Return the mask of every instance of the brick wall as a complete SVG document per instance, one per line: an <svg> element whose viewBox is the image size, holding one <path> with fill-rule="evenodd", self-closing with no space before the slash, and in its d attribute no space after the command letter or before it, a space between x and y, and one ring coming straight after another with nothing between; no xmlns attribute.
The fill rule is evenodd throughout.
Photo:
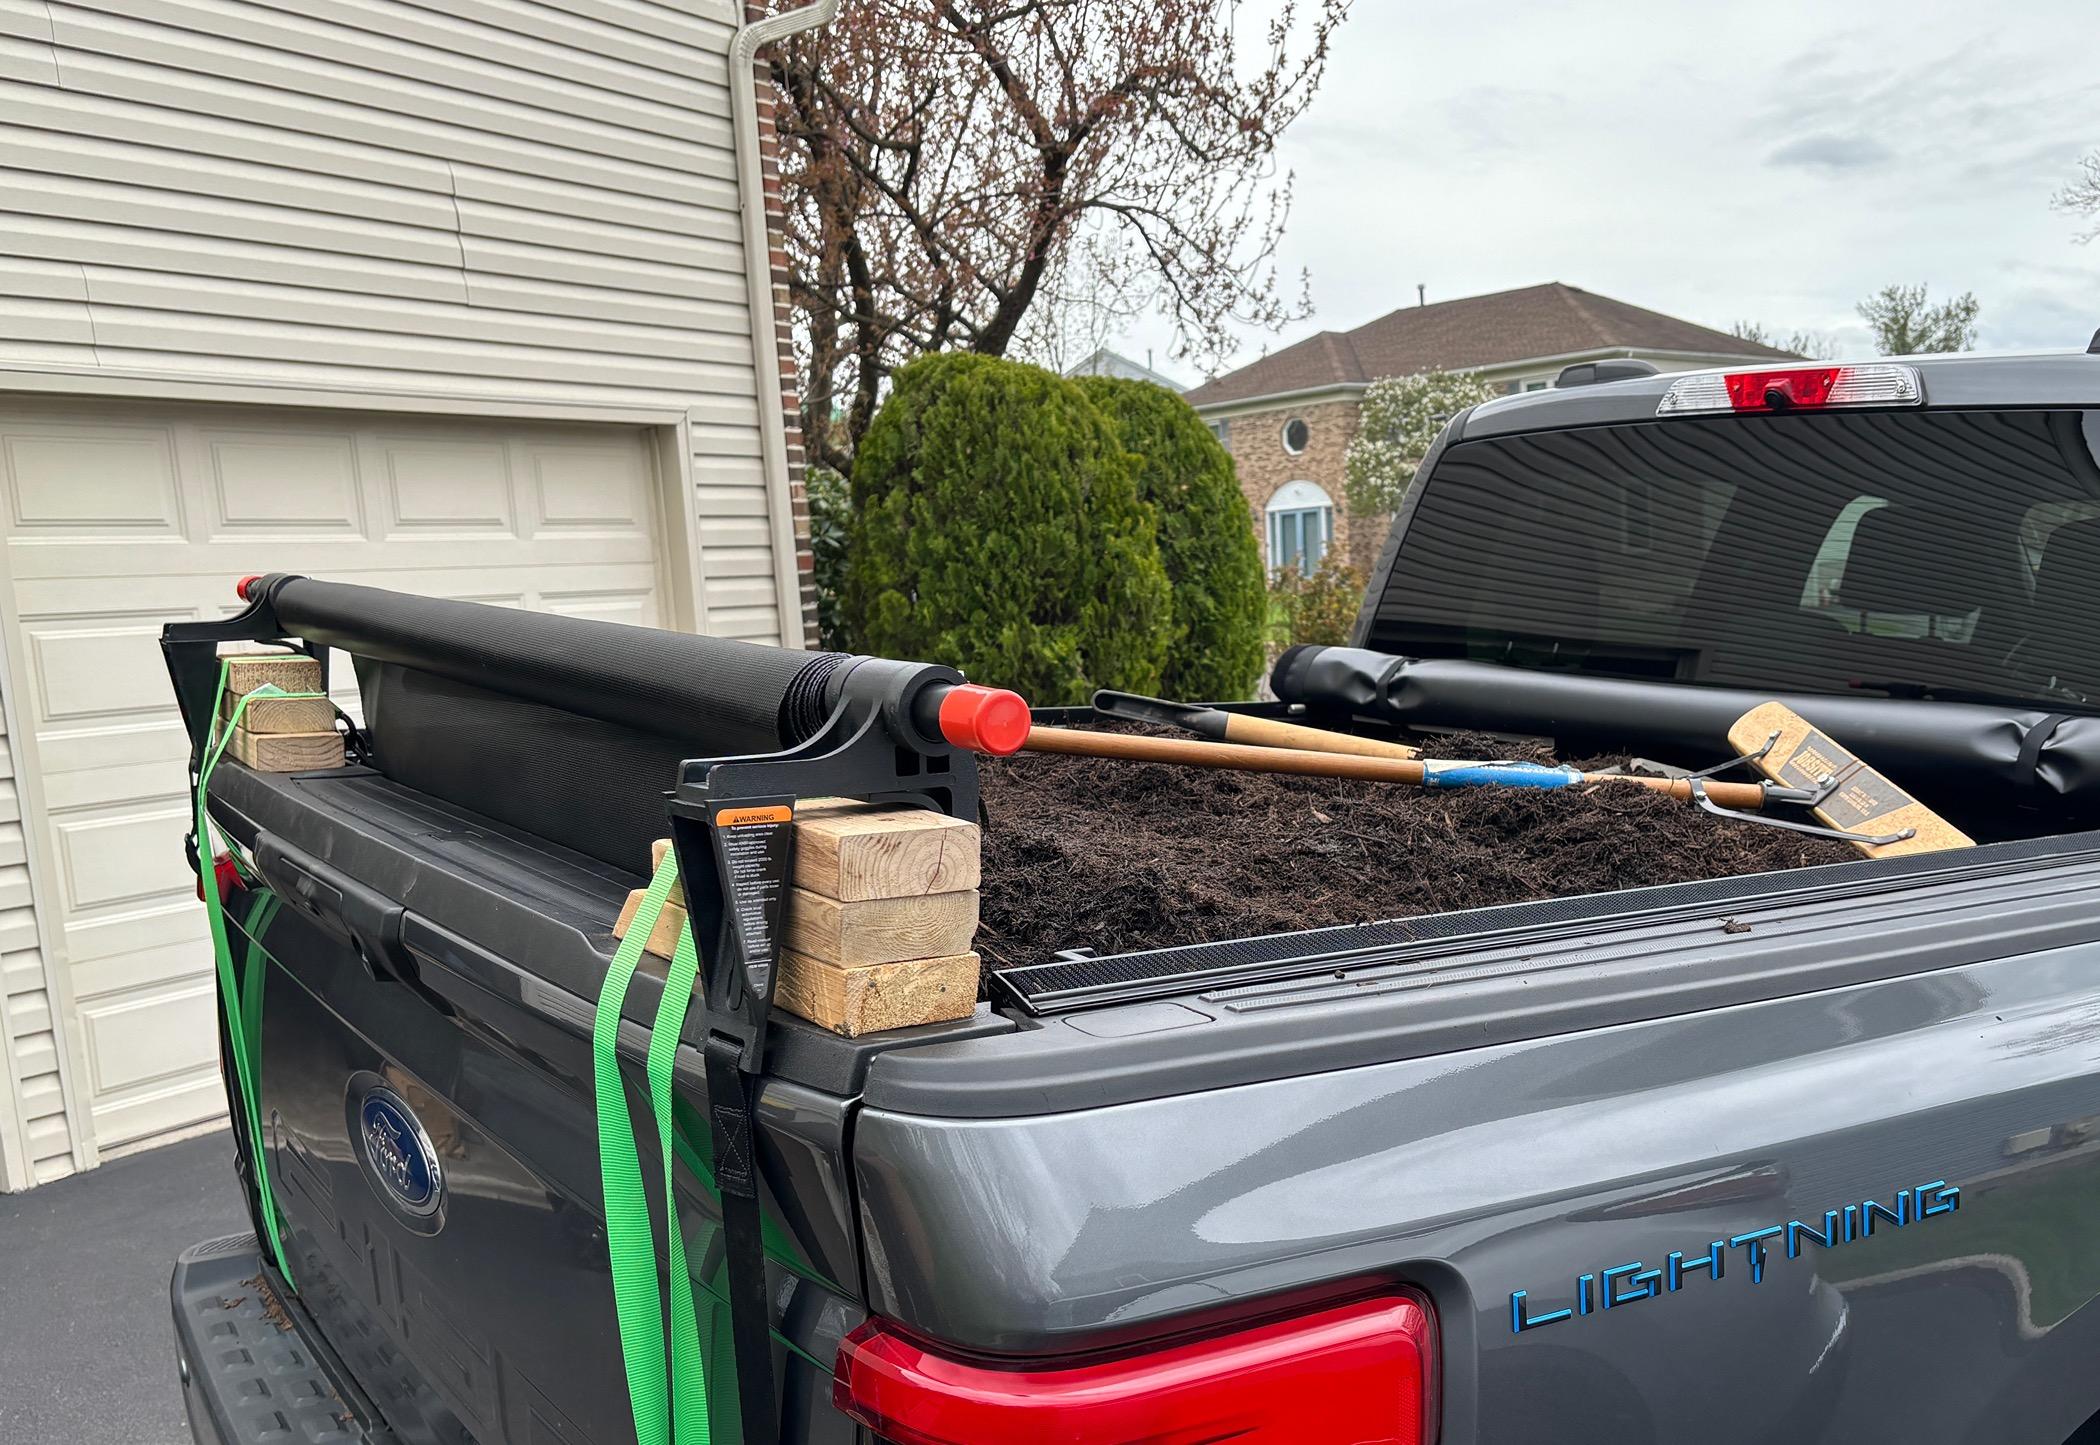
<svg viewBox="0 0 2100 1445"><path fill-rule="evenodd" d="M1352 517L1346 502L1344 457L1359 427L1359 406L1354 400L1322 402L1233 416L1228 420L1229 442L1240 484L1266 552L1266 504L1287 483L1300 480L1317 483L1333 498L1335 506L1335 545L1354 567L1367 572L1382 546L1390 523L1390 516ZM1304 452L1292 455L1283 447L1283 428L1293 418L1305 420L1310 432Z"/></svg>
<svg viewBox="0 0 2100 1445"><path fill-rule="evenodd" d="M768 225L776 342L780 375L803 629L808 647L819 646L809 504L805 484L806 459L800 424L799 379L795 360L789 298L789 264L785 244L785 214L780 175L775 93L766 57L756 59L758 128ZM746 22L764 18L774 7L756 0L746 0Z"/></svg>

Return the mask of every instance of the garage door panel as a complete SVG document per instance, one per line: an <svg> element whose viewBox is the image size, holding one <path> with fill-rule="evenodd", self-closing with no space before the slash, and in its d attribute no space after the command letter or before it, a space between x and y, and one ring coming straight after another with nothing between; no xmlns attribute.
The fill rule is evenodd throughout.
<svg viewBox="0 0 2100 1445"><path fill-rule="evenodd" d="M173 432L165 427L114 428L49 422L7 431L0 453L5 466L11 523L19 539L51 542L75 535L87 541L116 538L184 540L183 510L178 487Z"/></svg>
<svg viewBox="0 0 2100 1445"><path fill-rule="evenodd" d="M427 541L460 538L515 538L519 532L517 499L510 451L501 438L448 439L381 435L370 441L382 487L384 541Z"/></svg>
<svg viewBox="0 0 2100 1445"><path fill-rule="evenodd" d="M76 961L71 972L77 1004L105 1000L117 1000L143 992L171 987L179 983L213 979L214 970L204 918L192 895L191 906L183 915L194 920L194 927L186 931L176 928L162 928L167 937L142 947L131 947ZM125 931L113 923L104 930L114 937Z"/></svg>
<svg viewBox="0 0 2100 1445"><path fill-rule="evenodd" d="M403 585L406 574L438 575L449 592L459 592L461 569L551 569L622 561L650 571L659 565L660 544L654 531L577 525L514 538L491 533L476 537L404 531L382 540L354 538L326 542L258 530L254 538L215 540L158 551L135 551L128 559L123 596L127 605L148 595L166 598L171 615L220 605L235 578L265 568L380 586ZM20 542L10 549L17 581L67 584L66 601L47 604L40 610L71 612L106 607L112 596L107 554L101 548L64 546L32 551Z"/></svg>
<svg viewBox="0 0 2100 1445"><path fill-rule="evenodd" d="M662 523L653 437L642 429L270 411L226 407L136 408L57 404L37 410L0 408L0 513L13 624L7 642L40 812L19 826L0 816L0 844L35 840L47 932L69 980L96 1135L104 1146L205 1119L223 1110L211 1016L211 954L181 844L189 820L184 737L157 642L164 622L232 615L231 579L257 571L293 572L421 594L648 625L672 625L662 584ZM356 680L346 658L331 658L331 695L356 716Z"/></svg>
<svg viewBox="0 0 2100 1445"><path fill-rule="evenodd" d="M523 449L531 473L532 529L575 534L647 536L655 531L653 474L645 454L604 446L557 445Z"/></svg>
<svg viewBox="0 0 2100 1445"><path fill-rule="evenodd" d="M33 615L23 617L22 630L26 642L27 702L37 732L143 719L166 711L170 704L159 644L160 628L169 616L126 612L67 616Z"/></svg>
<svg viewBox="0 0 2100 1445"><path fill-rule="evenodd" d="M362 539L366 534L355 438L349 431L301 433L199 429L197 440L205 466L203 479L211 527L210 538L251 545L262 537L290 539Z"/></svg>
<svg viewBox="0 0 2100 1445"><path fill-rule="evenodd" d="M77 985L82 969L102 961L120 961L128 954L192 940L193 946L207 950L183 971L210 967L206 925L194 895L194 883L188 896L163 903L89 916L64 927L58 938L76 982L76 999L84 998L94 991ZM164 970L154 965L142 971L140 978L147 983L164 976Z"/></svg>
<svg viewBox="0 0 2100 1445"><path fill-rule="evenodd" d="M216 1046L212 1023L212 984L201 978L173 989L149 990L115 1002L88 1003L81 1008L90 1065L98 1092L123 1090L177 1079L215 1065Z"/></svg>
<svg viewBox="0 0 2100 1445"><path fill-rule="evenodd" d="M178 777L187 759L188 743L178 717L171 716L133 725L56 733L40 745L38 759L47 810L92 804L114 797L133 797L165 787L173 766Z"/></svg>
<svg viewBox="0 0 2100 1445"><path fill-rule="evenodd" d="M79 1010L95 1128L99 1144L105 1149L208 1118L224 1110L223 1085L218 1076L212 985L207 978L171 988L150 990L121 1000L85 1002Z"/></svg>
<svg viewBox="0 0 2100 1445"><path fill-rule="evenodd" d="M178 796L155 806L117 808L69 814L54 821L59 879L68 926L82 915L180 898L195 889L182 850L188 808Z"/></svg>
<svg viewBox="0 0 2100 1445"><path fill-rule="evenodd" d="M657 593L652 587L541 593L541 610L568 616L652 627L662 626L663 622L657 612Z"/></svg>

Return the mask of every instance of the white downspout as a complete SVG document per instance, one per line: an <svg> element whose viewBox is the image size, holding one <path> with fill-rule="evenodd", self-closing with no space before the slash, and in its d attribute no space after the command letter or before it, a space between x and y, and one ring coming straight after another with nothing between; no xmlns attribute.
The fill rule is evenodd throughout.
<svg viewBox="0 0 2100 1445"><path fill-rule="evenodd" d="M812 4L743 25L734 35L728 60L736 143L736 166L761 442L782 646L806 647L796 549L779 358L778 320L774 306L770 232L764 191L755 65L760 49L787 36L829 23L836 16L842 0L815 0Z"/></svg>

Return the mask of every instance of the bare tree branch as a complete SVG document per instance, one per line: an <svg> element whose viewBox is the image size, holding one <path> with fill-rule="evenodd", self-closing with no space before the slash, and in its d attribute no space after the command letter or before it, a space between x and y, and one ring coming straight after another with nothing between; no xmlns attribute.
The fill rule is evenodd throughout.
<svg viewBox="0 0 2100 1445"><path fill-rule="evenodd" d="M794 327L804 366L804 427L814 457L844 467L894 368L921 350L962 347L993 354L1054 349L1052 338L1078 329L1098 334L1149 310L1174 323L1174 353L1208 370L1234 351L1236 325L1274 328L1305 313L1304 299L1282 292L1274 260L1290 208L1291 178L1276 171L1275 142L1309 105L1323 77L1330 41L1351 0L1308 0L1309 19L1286 0L1267 23L1265 54L1238 34L1242 0L849 0L832 26L786 40L770 63L778 92Z"/></svg>

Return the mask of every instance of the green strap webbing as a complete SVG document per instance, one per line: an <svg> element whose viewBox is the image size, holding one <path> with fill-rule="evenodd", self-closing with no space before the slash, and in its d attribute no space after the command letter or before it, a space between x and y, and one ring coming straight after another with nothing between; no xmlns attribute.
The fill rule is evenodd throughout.
<svg viewBox="0 0 2100 1445"><path fill-rule="evenodd" d="M650 1106L662 1146L670 1289L670 1357L666 1371L664 1315L651 1217L616 1044L622 1006L647 941L677 878L675 853L666 853L617 949L600 994L593 1030L593 1059L603 1197L616 1313L638 1445L709 1445L707 1376L698 1338L694 1296L676 1207L673 1165L675 1131L672 1066L699 970L689 927L682 928L650 1036L647 1057Z"/></svg>
<svg viewBox="0 0 2100 1445"><path fill-rule="evenodd" d="M673 1104L673 1064L698 974L697 956L689 924L681 926L652 1030L647 1060L652 1108L661 1145L668 1241L668 1272L671 1285L671 1369L674 1439L680 1445L709 1445L710 1434L705 1367L699 1341L695 1301L677 1209L673 1162L676 1127ZM667 853L663 866L676 873L675 853ZM641 924L646 939L656 920Z"/></svg>
<svg viewBox="0 0 2100 1445"><path fill-rule="evenodd" d="M272 1261L293 1291L297 1290L282 1243L268 1164L260 1109L261 1019L266 963L255 948L245 949L241 968L236 968L214 862L218 850L206 800L210 778L252 699L263 697L319 697L323 694L289 694L270 684L239 697L230 718L221 719L229 666L222 658L195 795L195 831L201 892L204 896L218 988L240 1104L238 1126L243 1131L254 1172L257 1201Z"/></svg>

